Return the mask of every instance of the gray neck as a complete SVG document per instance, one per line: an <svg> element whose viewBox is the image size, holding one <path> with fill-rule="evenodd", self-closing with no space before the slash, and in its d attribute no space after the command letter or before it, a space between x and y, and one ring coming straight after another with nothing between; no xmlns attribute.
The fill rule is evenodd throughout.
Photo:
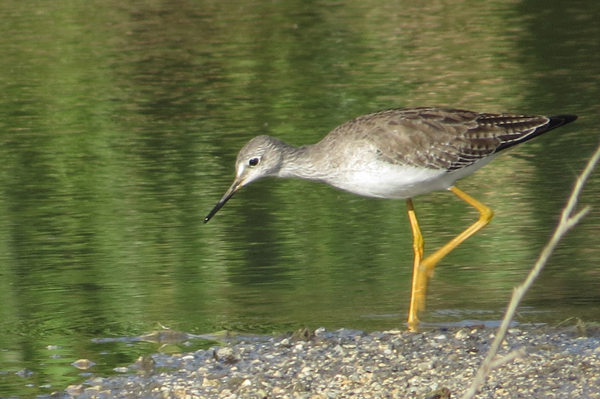
<svg viewBox="0 0 600 399"><path fill-rule="evenodd" d="M288 177L315 180L323 180L325 177L319 167L319 161L323 161L322 157L317 156L317 148L313 145L309 145L298 147L290 146L286 144L282 149L282 165L277 176L282 177Z"/></svg>

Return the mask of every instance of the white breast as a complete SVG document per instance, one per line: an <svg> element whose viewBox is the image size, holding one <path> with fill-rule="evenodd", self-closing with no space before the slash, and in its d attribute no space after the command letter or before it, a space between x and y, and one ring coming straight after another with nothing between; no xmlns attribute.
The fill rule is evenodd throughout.
<svg viewBox="0 0 600 399"><path fill-rule="evenodd" d="M359 167L344 171L328 177L323 181L336 187L362 196L393 199L402 199L411 198L418 195L450 188L456 180L471 174L495 158L495 154L477 162L471 166L451 172L445 170L422 168L379 162L371 164L363 164Z"/></svg>

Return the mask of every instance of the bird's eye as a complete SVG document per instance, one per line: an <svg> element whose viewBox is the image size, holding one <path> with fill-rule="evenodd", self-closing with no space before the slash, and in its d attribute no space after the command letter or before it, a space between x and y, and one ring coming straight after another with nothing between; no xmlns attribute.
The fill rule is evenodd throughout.
<svg viewBox="0 0 600 399"><path fill-rule="evenodd" d="M256 157L255 158L251 158L248 163L250 167L251 166L255 166L259 164L260 158Z"/></svg>

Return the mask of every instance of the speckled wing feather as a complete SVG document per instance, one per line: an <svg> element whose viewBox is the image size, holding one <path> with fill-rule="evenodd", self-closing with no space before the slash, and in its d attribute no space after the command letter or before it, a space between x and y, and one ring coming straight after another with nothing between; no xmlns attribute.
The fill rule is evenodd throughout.
<svg viewBox="0 0 600 399"><path fill-rule="evenodd" d="M457 109L435 108L406 108L387 110L359 117L340 126L336 130L356 135L356 137L367 141L375 148L379 157L387 162L419 167L452 171L466 167L481 159L572 121L571 116L550 117L529 115L479 113Z"/></svg>

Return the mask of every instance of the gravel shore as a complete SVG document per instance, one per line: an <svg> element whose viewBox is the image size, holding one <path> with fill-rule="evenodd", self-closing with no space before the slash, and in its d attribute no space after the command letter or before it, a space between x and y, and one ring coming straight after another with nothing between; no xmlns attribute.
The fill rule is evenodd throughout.
<svg viewBox="0 0 600 399"><path fill-rule="evenodd" d="M156 354L141 360L128 368L129 373L109 378L94 378L81 385L69 387L62 396L66 398L253 398L433 398L460 397L470 383L494 337L495 330L472 327L422 332L392 331L368 333L354 330L327 331L322 328L315 331L303 331L287 337L273 338L264 341L242 340L225 346L176 355ZM580 337L569 331L527 331L511 329L500 354L524 347L527 354L493 371L476 398L600 398L600 341L596 336Z"/></svg>

